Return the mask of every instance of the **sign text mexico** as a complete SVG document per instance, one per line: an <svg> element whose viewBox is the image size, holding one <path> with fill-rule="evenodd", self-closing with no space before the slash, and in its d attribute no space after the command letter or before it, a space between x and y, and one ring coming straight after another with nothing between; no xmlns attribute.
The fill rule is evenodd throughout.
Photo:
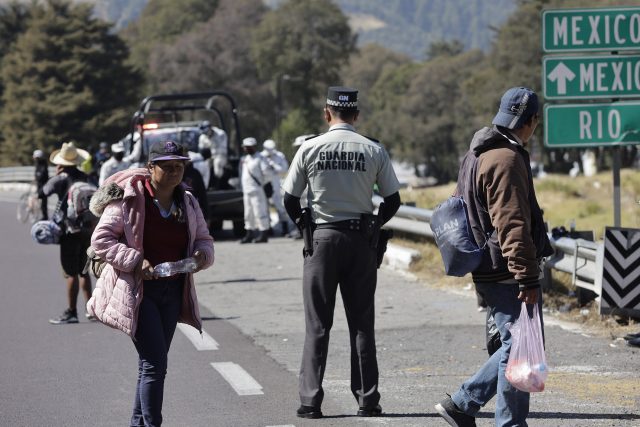
<svg viewBox="0 0 640 427"><path fill-rule="evenodd" d="M545 57L543 61L543 91L546 99L583 99L606 98L640 98L640 56L604 55L595 56Z"/></svg>
<svg viewBox="0 0 640 427"><path fill-rule="evenodd" d="M544 52L583 51L599 51L606 50L611 51L636 50L640 44L640 8L625 8L573 9L544 10L542 18L542 46Z"/></svg>

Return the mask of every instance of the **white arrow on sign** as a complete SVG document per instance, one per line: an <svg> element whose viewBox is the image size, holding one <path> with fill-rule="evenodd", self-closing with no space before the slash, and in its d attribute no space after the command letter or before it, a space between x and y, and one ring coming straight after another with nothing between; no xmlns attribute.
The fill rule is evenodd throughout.
<svg viewBox="0 0 640 427"><path fill-rule="evenodd" d="M561 61L547 76L549 80L553 82L557 81L557 91L560 96L566 94L566 80L571 81L577 76Z"/></svg>

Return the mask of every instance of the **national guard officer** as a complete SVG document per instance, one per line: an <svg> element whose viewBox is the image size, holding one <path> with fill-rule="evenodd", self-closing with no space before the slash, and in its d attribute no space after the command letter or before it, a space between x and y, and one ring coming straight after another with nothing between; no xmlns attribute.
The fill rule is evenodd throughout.
<svg viewBox="0 0 640 427"><path fill-rule="evenodd" d="M358 416L377 416L381 414L374 328L374 298L377 276L377 242L380 232L379 227L391 218L400 206L399 184L387 152L377 141L358 134L354 128L359 112L357 108L357 90L344 87L329 87L324 116L330 127L328 132L308 139L301 145L294 158L283 186L285 193L285 207L292 220L301 228L305 237L303 287L306 333L299 379L299 391L301 403L296 415L303 418L322 418L321 406L324 394L322 384L326 363L330 330L332 326L336 292L339 284L345 308L350 335L351 355L351 390L359 405ZM374 217L373 190L376 183L386 205ZM310 209L301 209L300 198L306 187Z"/></svg>

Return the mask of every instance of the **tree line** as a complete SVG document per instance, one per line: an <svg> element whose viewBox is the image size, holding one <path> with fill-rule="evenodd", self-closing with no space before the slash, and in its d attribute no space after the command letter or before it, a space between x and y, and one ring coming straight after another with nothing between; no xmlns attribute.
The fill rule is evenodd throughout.
<svg viewBox="0 0 640 427"><path fill-rule="evenodd" d="M541 93L541 11L545 8L590 7L614 6L614 0L518 0L516 10L500 28L485 28L494 40L490 51L465 50L462 42L442 39L424 47L427 59L418 61L375 44L359 46L347 18L332 0L283 0L276 9L268 9L261 0L149 0L138 20L116 33L111 24L93 18L90 6L63 0L46 0L28 4L13 3L0 9L0 154L3 165L28 163L33 148L50 151L66 140L74 140L86 148L96 147L100 140L114 142L128 132L129 120L140 99L151 94L224 89L233 95L238 105L243 136L254 136L259 140L274 138L289 157L293 154L295 136L325 131L321 113L327 85L345 85L359 88L361 116L356 125L361 132L380 140L397 160L426 165L427 173L442 183L456 178L459 157L464 153L475 130L490 123L503 91L514 85L526 85ZM542 147L542 125L537 132L532 158L547 164L547 170L559 169L578 156L577 150L551 151ZM627 163L636 153L629 149Z"/></svg>

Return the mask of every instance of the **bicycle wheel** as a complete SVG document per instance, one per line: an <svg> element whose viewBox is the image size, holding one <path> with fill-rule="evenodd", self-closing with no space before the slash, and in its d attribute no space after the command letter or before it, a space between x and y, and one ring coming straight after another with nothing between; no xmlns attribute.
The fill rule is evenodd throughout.
<svg viewBox="0 0 640 427"><path fill-rule="evenodd" d="M24 193L26 194L21 195L17 208L17 220L23 223L26 223L31 215L31 210L29 204L29 193Z"/></svg>
<svg viewBox="0 0 640 427"><path fill-rule="evenodd" d="M28 202L29 212L29 219L28 217L29 222L34 223L42 219L42 214L40 206L40 200L37 195L32 193L29 198Z"/></svg>

